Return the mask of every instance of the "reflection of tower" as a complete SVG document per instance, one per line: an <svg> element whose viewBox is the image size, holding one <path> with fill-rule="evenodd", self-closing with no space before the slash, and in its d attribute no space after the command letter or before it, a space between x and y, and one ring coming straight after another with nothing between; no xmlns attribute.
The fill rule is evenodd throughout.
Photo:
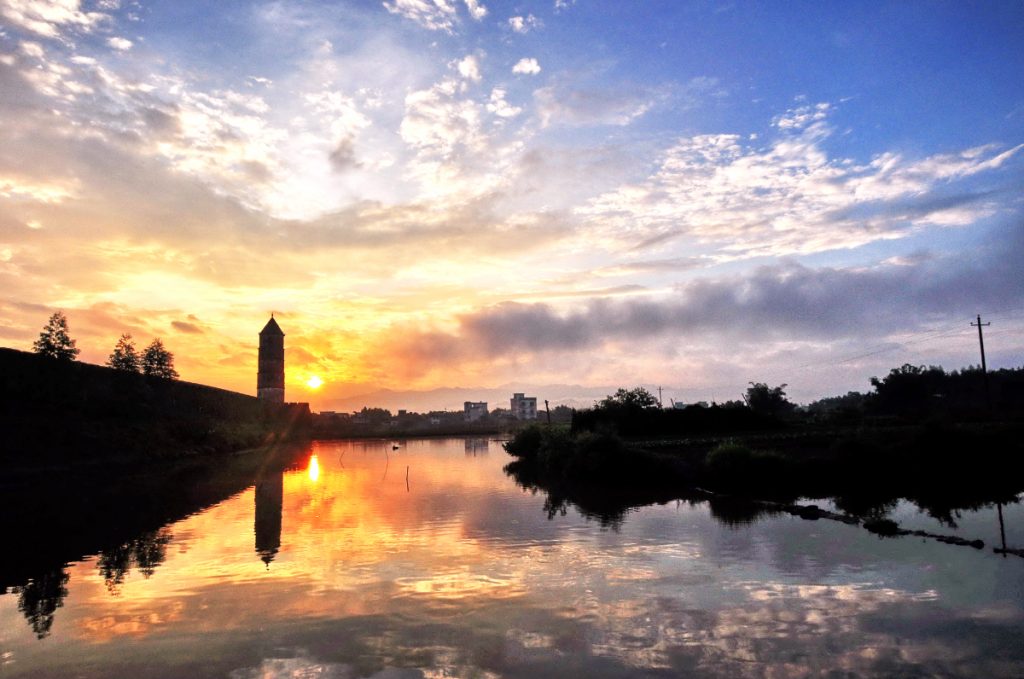
<svg viewBox="0 0 1024 679"><path fill-rule="evenodd" d="M272 316L259 335L259 350L257 395L259 399L273 403L284 403L284 334Z"/></svg>
<svg viewBox="0 0 1024 679"><path fill-rule="evenodd" d="M279 550L281 543L283 495L283 471L264 476L257 482L255 492L255 520L254 524L255 538L255 549L261 559L268 567Z"/></svg>

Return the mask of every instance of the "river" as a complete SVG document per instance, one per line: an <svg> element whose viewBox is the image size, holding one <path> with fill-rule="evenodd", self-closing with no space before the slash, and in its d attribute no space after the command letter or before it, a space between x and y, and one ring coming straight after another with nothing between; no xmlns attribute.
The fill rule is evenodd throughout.
<svg viewBox="0 0 1024 679"><path fill-rule="evenodd" d="M0 604L0 676L5 677L561 677L674 676L717 677L1020 677L1024 672L1024 559L991 552L1001 541L995 508L960 513L941 522L904 503L889 514L906 527L985 540L981 550L914 537L881 538L856 525L777 514L746 521L722 519L707 503L678 501L635 508L605 521L520 487L502 469L510 460L497 440L451 439L313 442L277 465L246 462L234 481L199 471L168 479L164 496L129 483L106 495L67 485L47 489L61 501L36 500L32 507L58 506L19 517L7 496ZM1024 548L1024 510L1019 503L1002 507L1007 545ZM120 514L107 511L121 497Z"/></svg>

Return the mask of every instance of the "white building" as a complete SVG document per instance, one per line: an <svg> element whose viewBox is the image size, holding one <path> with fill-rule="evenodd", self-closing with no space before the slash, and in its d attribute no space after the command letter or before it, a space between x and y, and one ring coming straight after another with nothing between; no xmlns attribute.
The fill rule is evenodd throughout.
<svg viewBox="0 0 1024 679"><path fill-rule="evenodd" d="M527 397L522 393L514 393L511 399L511 409L513 417L518 420L537 420L537 397Z"/></svg>
<svg viewBox="0 0 1024 679"><path fill-rule="evenodd" d="M464 421L469 422L473 422L478 421L488 414L487 402L474 402L466 401L464 404Z"/></svg>

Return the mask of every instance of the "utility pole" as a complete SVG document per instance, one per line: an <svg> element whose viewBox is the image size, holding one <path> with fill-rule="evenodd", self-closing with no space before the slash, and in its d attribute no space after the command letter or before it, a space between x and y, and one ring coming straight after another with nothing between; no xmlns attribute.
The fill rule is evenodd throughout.
<svg viewBox="0 0 1024 679"><path fill-rule="evenodd" d="M658 387L659 397L659 409L663 409L662 394L662 387L660 386Z"/></svg>
<svg viewBox="0 0 1024 679"><path fill-rule="evenodd" d="M977 323L971 323L970 326L978 328L978 333L981 358L981 362L986 398L988 408L991 414L992 408L992 403L989 385L983 338L983 332L982 327L991 325L990 321L982 324L980 314L977 314Z"/></svg>
<svg viewBox="0 0 1024 679"><path fill-rule="evenodd" d="M551 415L549 405L549 401L545 398L544 402L547 415L547 422L550 427L551 424Z"/></svg>

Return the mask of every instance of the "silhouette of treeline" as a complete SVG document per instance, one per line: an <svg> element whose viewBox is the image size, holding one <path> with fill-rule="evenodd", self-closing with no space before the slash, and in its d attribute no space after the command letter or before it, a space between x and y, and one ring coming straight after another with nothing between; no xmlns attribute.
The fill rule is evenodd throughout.
<svg viewBox="0 0 1024 679"><path fill-rule="evenodd" d="M695 444L689 441L631 442L609 432L570 434L567 429L536 426L526 429L506 444L506 449L515 459L504 468L524 489L547 492L546 509L551 517L573 503L585 514L614 526L630 508L673 500L708 501L707 489L731 497L711 497L712 511L728 522L745 522L776 510L743 498L758 498L790 503L800 498L832 498L839 509L859 518L879 518L901 499L909 500L940 521L955 526L955 512L998 503L1013 503L1024 490L1024 426L1012 423L993 424L932 422L921 425L833 430L815 435L769 435L701 439Z"/></svg>
<svg viewBox="0 0 1024 679"><path fill-rule="evenodd" d="M759 498L844 497L849 506L873 507L906 498L928 507L964 507L1012 499L1024 489L1024 368L990 372L987 389L981 371L973 368L947 373L942 368L905 365L872 382L875 391L822 400L801 409L787 399L784 386L751 383L741 401L665 411L645 389L620 390L589 409L575 414L570 428L535 426L521 431L505 447L515 459L506 470L526 485L544 489L558 497L587 497L584 486L601 489L591 495L661 498L700 488Z"/></svg>
<svg viewBox="0 0 1024 679"><path fill-rule="evenodd" d="M800 409L786 398L785 385L770 387L763 383L752 383L741 400L729 401L723 404L693 405L684 408L662 409L651 395L642 389L620 390L589 409L574 413L571 431L613 431L627 438L649 438L714 434L734 434L785 429L808 424L872 424L921 422L930 419L973 421L992 419L1014 420L1024 417L1024 368L1005 369L989 372L986 380L980 368L969 367L959 371L947 372L939 366L915 366L907 364L891 370L884 378L871 378L873 391L866 394L851 392L846 395L822 399Z"/></svg>
<svg viewBox="0 0 1024 679"><path fill-rule="evenodd" d="M260 446L277 440L306 436L309 425L308 406L273 406L246 395L196 384L0 348L0 422L5 440L0 453L0 476L22 469L120 461L129 462L233 451Z"/></svg>
<svg viewBox="0 0 1024 679"><path fill-rule="evenodd" d="M68 593L67 564L96 554L96 566L109 591L115 595L133 569L143 577L151 576L165 560L167 546L173 536L166 526L232 497L257 484L260 479L277 475L304 462L308 454L307 446L290 444L270 447L257 453L207 460L165 462L132 471L122 469L119 473L95 470L37 478L30 484L8 482L0 484L0 546L5 556L0 562L0 595L12 595L18 598L18 607L37 636L43 639L50 631L54 617Z"/></svg>

